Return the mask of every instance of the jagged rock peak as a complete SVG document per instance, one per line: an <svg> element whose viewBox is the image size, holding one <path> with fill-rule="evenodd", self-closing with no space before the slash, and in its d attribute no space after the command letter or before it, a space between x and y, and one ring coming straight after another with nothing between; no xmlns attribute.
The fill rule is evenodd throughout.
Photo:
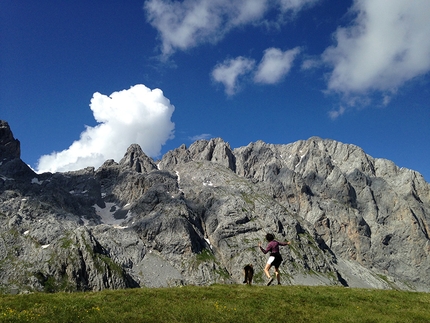
<svg viewBox="0 0 430 323"><path fill-rule="evenodd" d="M235 172L235 158L232 151L230 145L221 138L215 138L208 141L206 140L202 140L198 141L191 145L189 149L192 155L197 156L193 159L200 160L206 160L214 162L226 166Z"/></svg>
<svg viewBox="0 0 430 323"><path fill-rule="evenodd" d="M198 140L192 144L187 150L185 144L174 150L170 151L164 155L159 165L160 169L173 169L175 165L186 163L190 161L210 161L222 165L235 171L235 157L229 143L225 142L222 138L214 138L209 140Z"/></svg>
<svg viewBox="0 0 430 323"><path fill-rule="evenodd" d="M191 161L192 159L188 150L185 144L182 144L180 147L173 150L168 151L163 157L161 161L160 161L158 165L159 169L174 169L175 166L180 163L185 163Z"/></svg>
<svg viewBox="0 0 430 323"><path fill-rule="evenodd" d="M233 151L238 161L236 165L240 174L245 175L249 172L249 166L254 166L258 164L262 166L270 164L284 167L285 166L292 170L307 173L311 171L317 171L321 170L325 173L335 164L345 171L351 168L356 168L374 177L375 173L374 159L368 155L359 147L350 144L346 144L330 139L323 139L319 137L312 137L306 140L301 140L288 144L267 144L260 140L254 143L251 143L246 146L237 148ZM313 161L315 158L321 161L321 169L317 170Z"/></svg>
<svg viewBox="0 0 430 323"><path fill-rule="evenodd" d="M8 160L18 158L20 158L20 144L19 140L15 139L9 125L6 121L0 120L0 160Z"/></svg>
<svg viewBox="0 0 430 323"><path fill-rule="evenodd" d="M120 166L127 167L132 169L139 173L146 173L157 169L157 166L151 158L146 155L138 144L133 144L129 146L123 158L122 158L120 162Z"/></svg>

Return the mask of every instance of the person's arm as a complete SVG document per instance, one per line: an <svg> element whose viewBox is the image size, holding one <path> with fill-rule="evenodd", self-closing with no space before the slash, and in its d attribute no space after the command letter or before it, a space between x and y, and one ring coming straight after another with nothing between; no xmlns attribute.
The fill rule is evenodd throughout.
<svg viewBox="0 0 430 323"><path fill-rule="evenodd" d="M279 244L283 246L290 245L290 241L285 241L287 242L278 242Z"/></svg>
<svg viewBox="0 0 430 323"><path fill-rule="evenodd" d="M261 246L261 242L260 241L259 246L260 250L265 254L267 254L267 251L268 253L270 249L268 245L267 249L265 249Z"/></svg>

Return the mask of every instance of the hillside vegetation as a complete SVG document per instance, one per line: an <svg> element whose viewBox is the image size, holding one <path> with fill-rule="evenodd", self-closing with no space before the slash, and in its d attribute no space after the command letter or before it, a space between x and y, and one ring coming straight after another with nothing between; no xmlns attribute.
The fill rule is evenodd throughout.
<svg viewBox="0 0 430 323"><path fill-rule="evenodd" d="M359 289L335 287L281 286L214 285L206 287L189 286L170 288L143 288L112 291L68 293L40 293L16 295L0 295L0 322L162 322L391 322L414 322L430 322L430 294L424 293L389 290Z"/></svg>

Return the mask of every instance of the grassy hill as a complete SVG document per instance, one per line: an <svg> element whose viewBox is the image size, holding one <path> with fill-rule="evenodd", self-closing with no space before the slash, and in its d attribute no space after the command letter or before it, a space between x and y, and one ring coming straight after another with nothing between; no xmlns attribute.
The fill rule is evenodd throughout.
<svg viewBox="0 0 430 323"><path fill-rule="evenodd" d="M430 322L430 294L425 293L384 290L355 289L336 287L280 286L214 285L207 287L188 286L172 288L150 289L146 288L96 292L76 293L56 293L52 294L40 293L21 295L0 295L0 322L86 322L206 322L317 322L398 322L405 323Z"/></svg>

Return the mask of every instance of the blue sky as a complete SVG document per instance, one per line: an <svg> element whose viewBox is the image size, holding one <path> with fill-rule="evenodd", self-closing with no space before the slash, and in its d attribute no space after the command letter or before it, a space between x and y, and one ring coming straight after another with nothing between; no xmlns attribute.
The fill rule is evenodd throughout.
<svg viewBox="0 0 430 323"><path fill-rule="evenodd" d="M8 121L16 138L21 142L21 158L37 171L62 171L100 165L103 161L111 158L119 161L130 144L138 143L148 155L158 159L166 152L183 144L189 145L197 139L222 138L234 148L259 140L275 144L286 144L316 136L356 145L373 157L390 159L400 166L418 171L429 181L430 135L430 1L426 0L193 0L178 1L158 0L75 0L3 0L0 5L0 119Z"/></svg>

